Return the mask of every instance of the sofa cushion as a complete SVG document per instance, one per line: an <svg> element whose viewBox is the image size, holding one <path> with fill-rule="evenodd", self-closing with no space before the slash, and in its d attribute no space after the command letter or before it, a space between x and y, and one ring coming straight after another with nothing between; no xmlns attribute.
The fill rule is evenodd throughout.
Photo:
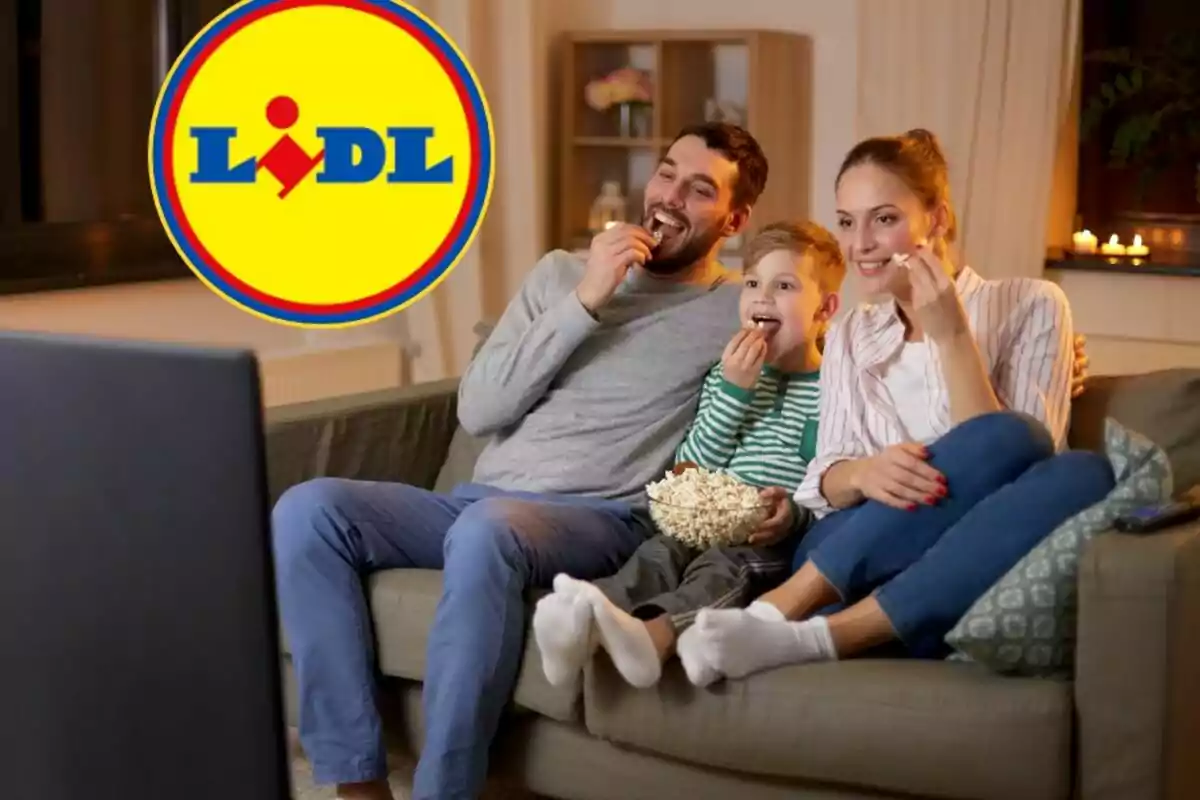
<svg viewBox="0 0 1200 800"><path fill-rule="evenodd" d="M448 493L458 484L471 481L475 463L489 442L491 437L474 437L458 425L452 438L447 456L436 478L434 490L443 493ZM472 354L473 359L490 336L495 325L487 321L481 321L472 329L478 338Z"/></svg>
<svg viewBox="0 0 1200 800"><path fill-rule="evenodd" d="M687 681L677 661L669 662L657 690L636 690L625 684L602 653L586 670L584 701L586 727L591 733L614 742L679 759L761 775L835 783L916 796L1043 800L1061 800L1069 795L1072 766L1072 699L1070 683L1049 680L1000 677L977 665L945 662L868 659L784 668L698 690Z"/></svg>
<svg viewBox="0 0 1200 800"><path fill-rule="evenodd" d="M1176 492L1181 493L1200 482L1200 369L1171 369L1130 376L1102 376L1089 379L1086 392L1073 403L1070 442L1072 447L1103 452L1106 417L1111 417L1126 427L1138 432L1163 448L1171 462Z"/></svg>
<svg viewBox="0 0 1200 800"><path fill-rule="evenodd" d="M344 478L401 482L429 488L446 461L447 450L457 427L455 396L458 379L449 379L421 384L270 408L264 412L268 477L272 504L290 487L316 477L335 476Z"/></svg>
<svg viewBox="0 0 1200 800"><path fill-rule="evenodd" d="M388 570L374 574L370 580L370 602L377 644L379 668L385 675L419 681L425 678L425 661L430 629L442 591L442 572L432 570ZM579 689L561 689L551 686L544 677L539 653L532 635L528 636L514 697L515 706L564 722L570 722L578 718Z"/></svg>

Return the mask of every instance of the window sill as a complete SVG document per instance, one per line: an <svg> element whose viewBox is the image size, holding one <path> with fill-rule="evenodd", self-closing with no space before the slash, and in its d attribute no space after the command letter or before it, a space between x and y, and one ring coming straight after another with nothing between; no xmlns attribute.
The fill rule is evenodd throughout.
<svg viewBox="0 0 1200 800"><path fill-rule="evenodd" d="M111 222L85 223L43 223L0 229L0 295L12 295L185 278L194 275L176 253L157 219L130 219Z"/></svg>
<svg viewBox="0 0 1200 800"><path fill-rule="evenodd" d="M1180 253L1172 252L1152 255L1148 259L1075 254L1056 250L1045 261L1045 269L1122 274L1136 274L1200 278L1200 253Z"/></svg>
<svg viewBox="0 0 1200 800"><path fill-rule="evenodd" d="M0 280L0 296L28 294L147 283L151 282L176 281L194 276L186 267L177 262L173 264L168 263L148 267L136 274L125 273L117 275L98 275L82 273L71 275L60 275L19 279Z"/></svg>

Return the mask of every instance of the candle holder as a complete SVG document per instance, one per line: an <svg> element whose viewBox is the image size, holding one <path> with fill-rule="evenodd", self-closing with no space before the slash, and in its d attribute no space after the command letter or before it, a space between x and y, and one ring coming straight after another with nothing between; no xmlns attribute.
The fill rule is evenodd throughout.
<svg viewBox="0 0 1200 800"><path fill-rule="evenodd" d="M1071 253L1078 255L1095 255L1097 248L1097 237L1085 228L1083 231L1077 232L1072 235L1072 244Z"/></svg>
<svg viewBox="0 0 1200 800"><path fill-rule="evenodd" d="M1086 229L1072 234L1072 246L1064 248L1064 257L1073 260L1090 260L1103 261L1112 265L1130 263L1135 266L1139 266L1149 261L1150 251L1140 234L1135 234L1131 245L1121 244L1119 234L1113 232L1107 242L1098 243L1095 235Z"/></svg>
<svg viewBox="0 0 1200 800"><path fill-rule="evenodd" d="M620 183L614 181L605 181L602 185L600 192L594 200L589 213L589 230L594 235L613 226L626 221L627 202L621 191Z"/></svg>
<svg viewBox="0 0 1200 800"><path fill-rule="evenodd" d="M1101 244L1100 249L1100 254L1107 257L1118 256L1124 256L1126 253L1126 246L1120 243L1118 235L1114 233L1106 243Z"/></svg>
<svg viewBox="0 0 1200 800"><path fill-rule="evenodd" d="M1149 257L1149 248L1143 242L1141 235L1135 235L1132 244L1127 247L1125 255L1129 257L1140 259L1145 259Z"/></svg>

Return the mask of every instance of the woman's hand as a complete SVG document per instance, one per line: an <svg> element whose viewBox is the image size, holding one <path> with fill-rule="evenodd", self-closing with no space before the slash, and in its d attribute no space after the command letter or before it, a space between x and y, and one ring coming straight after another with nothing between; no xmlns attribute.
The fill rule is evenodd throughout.
<svg viewBox="0 0 1200 800"><path fill-rule="evenodd" d="M760 498L764 504L770 504L771 509L767 517L748 539L748 544L756 546L767 546L779 543L789 534L795 521L792 504L787 490L781 487L768 487L760 491Z"/></svg>
<svg viewBox="0 0 1200 800"><path fill-rule="evenodd" d="M913 510L919 505L931 505L947 494L946 479L942 474L927 463L928 450L914 441L888 447L876 455L855 461L851 481L853 487L866 498L903 510Z"/></svg>
<svg viewBox="0 0 1200 800"><path fill-rule="evenodd" d="M906 262L908 271L914 317L924 334L935 342L946 342L964 334L970 335L970 329L966 313L953 281L946 273L943 263L927 245L923 245L913 252Z"/></svg>

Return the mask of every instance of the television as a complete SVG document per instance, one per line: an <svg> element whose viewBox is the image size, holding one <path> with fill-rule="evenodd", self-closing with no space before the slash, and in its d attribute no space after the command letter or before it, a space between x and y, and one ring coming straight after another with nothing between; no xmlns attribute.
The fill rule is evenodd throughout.
<svg viewBox="0 0 1200 800"><path fill-rule="evenodd" d="M147 153L151 117L162 81L184 45L235 0L0 0L0 294L184 277L192 275L170 243L158 219L149 183Z"/></svg>

